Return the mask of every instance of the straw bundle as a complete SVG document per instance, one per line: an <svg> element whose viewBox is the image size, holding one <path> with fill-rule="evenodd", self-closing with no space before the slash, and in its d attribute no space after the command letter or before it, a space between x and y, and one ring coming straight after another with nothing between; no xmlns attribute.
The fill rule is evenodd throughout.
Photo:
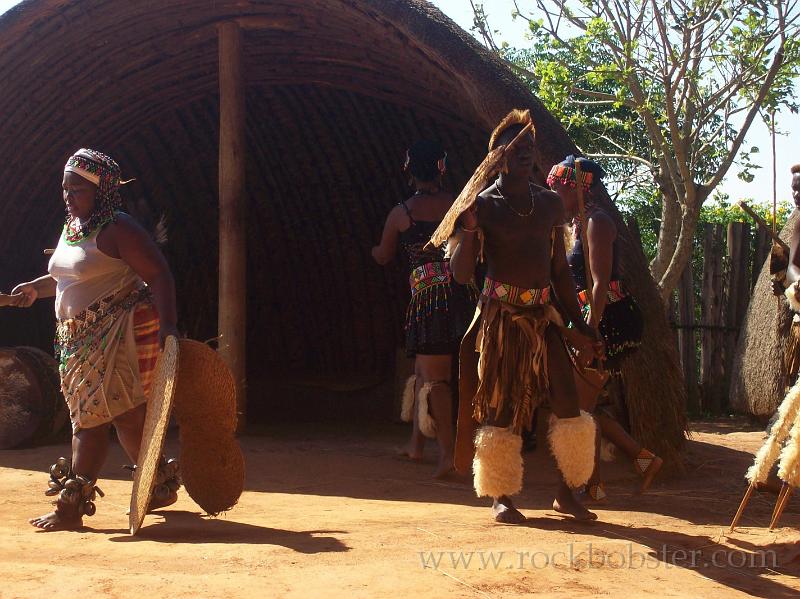
<svg viewBox="0 0 800 599"><path fill-rule="evenodd" d="M796 417L792 425L790 435L788 440L781 451L779 459L778 477L793 487L797 487L800 476L800 417Z"/></svg>
<svg viewBox="0 0 800 599"><path fill-rule="evenodd" d="M782 446L789 434L800 413L800 381L789 390L778 410L778 416L767 439L757 453L754 463L746 473L747 480L752 484L766 481L770 470L776 461Z"/></svg>

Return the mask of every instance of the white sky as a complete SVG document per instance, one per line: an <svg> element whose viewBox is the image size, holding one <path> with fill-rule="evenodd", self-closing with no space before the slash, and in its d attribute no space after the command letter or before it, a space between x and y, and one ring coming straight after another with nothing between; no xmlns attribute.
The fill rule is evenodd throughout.
<svg viewBox="0 0 800 599"><path fill-rule="evenodd" d="M720 189L730 195L732 202L747 197L758 202L771 203L772 197L772 176L771 139L768 128L759 121L753 125L746 141L746 146L758 146L762 152L754 157L759 158L762 168L755 170L755 180L751 183L744 183L736 177L736 168L732 168ZM797 149L800 138L800 115L785 112L777 116L778 128L792 133L785 136L778 136L777 145L778 199L788 201L790 197L789 187L790 183L789 170L792 164L800 162L800 153ZM525 21L514 21L511 16L514 5L512 0L482 0L494 29L499 31L497 38L498 42L506 41L515 46L525 46ZM435 5L462 27L468 30L472 23L472 11L469 0L431 0ZM0 0L0 14L17 4L19 0ZM520 0L521 9L527 4L526 0Z"/></svg>

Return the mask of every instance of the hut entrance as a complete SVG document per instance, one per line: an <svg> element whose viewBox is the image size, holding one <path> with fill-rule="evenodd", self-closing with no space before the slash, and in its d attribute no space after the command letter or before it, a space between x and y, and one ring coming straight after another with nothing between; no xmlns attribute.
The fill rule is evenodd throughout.
<svg viewBox="0 0 800 599"><path fill-rule="evenodd" d="M421 136L439 139L449 151L448 186L455 191L482 156L485 133L448 115L439 115L347 90L311 85L247 86L246 154L246 332L248 420L255 423L280 418L305 419L361 415L387 417L392 409L396 357L403 344L402 328L408 296L407 272L401 254L388 269L377 266L369 251L377 243L387 211L411 193L401 169L408 146ZM142 198L167 214L169 240L166 250L175 271L181 326L192 338L204 340L217 337L218 243L217 173L218 103L208 98L174 112L157 128L146 128L127 144L128 152L119 158L134 170ZM155 158L164 152L187 158L165 166Z"/></svg>
<svg viewBox="0 0 800 599"><path fill-rule="evenodd" d="M411 194L401 170L407 148L422 136L440 140L449 152L448 186L456 191L482 157L486 134L473 86L440 51L463 53L465 43L425 5L412 2L387 3L377 10L371 2L323 2L196 3L188 12L180 2L164 2L156 12L125 5L126 15L98 7L58 6L62 19L86 24L80 38L60 34L52 55L76 56L87 50L81 41L88 35L104 46L102 80L58 76L53 61L37 62L25 70L38 98L50 97L40 82L52 85L60 101L57 114L16 116L18 137L33 147L10 158L8 170L20 174L14 186L52 200L36 215L9 205L10 218L22 228L35 222L35 234L21 241L20 252L37 259L1 273L6 286L39 274L47 266L41 249L54 246L62 217L57 196L42 181L58 182L64 158L78 146L95 147L118 159L125 177L137 177L124 193L135 215L167 216L168 241L164 248L176 275L180 329L197 340L221 337L220 350L246 389L248 422L286 417L308 419L357 414L387 416L393 405L394 374L408 295L406 272L400 255L390 269L377 266L370 256L390 207ZM38 37L48 21L38 21L33 1L5 18L7 33ZM0 343L34 343L27 333L44 312L19 318L17 314ZM141 40L131 28L107 33L102 22L136 22ZM47 331L34 342L45 348L52 337ZM167 28L172 11L180 18Z"/></svg>

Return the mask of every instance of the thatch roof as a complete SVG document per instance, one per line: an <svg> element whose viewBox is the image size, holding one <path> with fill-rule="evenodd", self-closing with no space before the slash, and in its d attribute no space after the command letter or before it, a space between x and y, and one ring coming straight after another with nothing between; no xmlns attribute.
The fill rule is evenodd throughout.
<svg viewBox="0 0 800 599"><path fill-rule="evenodd" d="M333 377L377 376L391 368L395 349L401 342L401 325L407 291L401 267L386 272L373 264L369 253L389 208L409 194L399 170L407 147L420 136L438 137L449 151L450 185L457 189L484 155L489 130L512 107L530 108L538 131L537 177L541 180L551 165L576 150L565 131L505 66L433 6L421 0L274 0L267 1L107 0L95 1L28 0L0 18L0 140L0 219L7 233L0 240L0 255L7 257L0 272L0 287L43 272L46 262L41 250L56 243L62 217L58 188L64 159L79 146L97 147L118 159L126 176L138 178L127 192L129 200L141 200L151 214L167 213L171 238L166 248L177 277L181 327L197 339L213 338L216 329L218 92L216 23L234 19L243 26L246 85L249 295L248 342L250 379L267 370L298 371ZM634 290L657 315L660 303L639 249L622 256ZM30 343L30 332L11 323L40 326L43 344L47 328L43 309L25 321L0 314L0 343ZM657 317L655 354L658 363L677 364L663 316ZM660 388L643 399L680 413L681 391ZM668 444L679 445L680 425L669 424ZM641 373L653 386L655 372Z"/></svg>
<svg viewBox="0 0 800 599"><path fill-rule="evenodd" d="M732 408L738 412L761 417L769 417L774 413L785 394L785 370L783 366L784 351L793 314L784 298L777 298L772 294L769 267L769 257L767 257L753 290L753 294L742 327L733 364L729 401ZM800 211L794 210L779 236L788 243L792 232L800 215Z"/></svg>

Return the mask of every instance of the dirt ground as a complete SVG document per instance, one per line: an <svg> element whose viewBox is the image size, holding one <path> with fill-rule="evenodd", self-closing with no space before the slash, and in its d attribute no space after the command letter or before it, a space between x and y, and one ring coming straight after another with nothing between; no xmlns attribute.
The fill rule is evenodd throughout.
<svg viewBox="0 0 800 599"><path fill-rule="evenodd" d="M306 425L270 429L241 439L248 467L246 490L236 508L216 518L205 517L184 492L176 505L148 517L136 538L127 534L127 508L131 483L119 466L126 461L116 444L99 483L106 495L82 532L34 532L25 519L48 510L45 469L69 449L66 445L0 453L0 597L170 597L513 597L656 596L661 597L738 596L800 597L800 499L793 501L775 532L766 531L775 498L758 494L752 501L739 530L730 536L726 530L746 486L742 477L762 439L762 432L734 423L695 423L687 454L687 475L658 481L646 496L631 495L637 481L627 463L604 464L610 501L600 509L598 522L581 524L564 520L549 508L556 479L552 461L542 448L526 456L526 483L517 503L529 521L519 528L492 523L487 502L475 498L468 480L432 481L435 451L431 445L427 462L416 466L392 455L407 435L405 427L388 425L364 431ZM177 452L175 439L169 438L168 452Z"/></svg>

